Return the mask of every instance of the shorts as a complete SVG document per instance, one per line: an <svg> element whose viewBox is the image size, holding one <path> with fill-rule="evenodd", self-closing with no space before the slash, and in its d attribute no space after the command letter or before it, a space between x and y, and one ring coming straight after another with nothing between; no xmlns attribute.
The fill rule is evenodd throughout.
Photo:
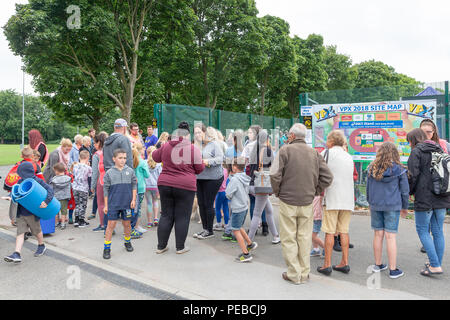
<svg viewBox="0 0 450 320"><path fill-rule="evenodd" d="M400 211L371 211L371 229L379 231L383 230L390 233L397 233L399 224L400 216Z"/></svg>
<svg viewBox="0 0 450 320"><path fill-rule="evenodd" d="M322 226L321 230L325 233L330 234L341 233L348 234L349 232L350 219L353 211L347 210L325 210L323 216L322 222Z"/></svg>
<svg viewBox="0 0 450 320"><path fill-rule="evenodd" d="M231 219L231 230L235 231L240 230L243 226L247 213L248 210L244 210L246 211L238 212L232 212Z"/></svg>
<svg viewBox="0 0 450 320"><path fill-rule="evenodd" d="M123 210L109 210L107 214L108 218L108 222L109 220L113 221L116 221L120 219L124 221L131 221L133 216L132 210L130 209L127 209Z"/></svg>
<svg viewBox="0 0 450 320"><path fill-rule="evenodd" d="M314 220L313 227L313 233L320 233L322 224L322 220Z"/></svg>
<svg viewBox="0 0 450 320"><path fill-rule="evenodd" d="M30 228L32 234L36 236L37 235L42 232L40 223L40 219L34 215L26 216L20 215L22 216L17 217L16 221L17 227L17 235L20 235L25 233L29 231Z"/></svg>

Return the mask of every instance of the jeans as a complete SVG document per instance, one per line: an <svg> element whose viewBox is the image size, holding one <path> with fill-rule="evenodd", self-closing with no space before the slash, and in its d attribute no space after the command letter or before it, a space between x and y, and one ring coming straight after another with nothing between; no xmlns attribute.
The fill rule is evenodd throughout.
<svg viewBox="0 0 450 320"><path fill-rule="evenodd" d="M185 248L185 242L188 232L189 225L195 193L195 191L188 190L166 186L158 186L161 202L161 214L157 230L158 242L158 249L163 249L167 246L170 234L175 225L176 250L181 250Z"/></svg>
<svg viewBox="0 0 450 320"><path fill-rule="evenodd" d="M253 213L255 205L255 199L254 195L251 194L249 195L250 199L250 218L253 219ZM265 210L263 210L261 219L262 223L267 223L266 218L266 214Z"/></svg>
<svg viewBox="0 0 450 320"><path fill-rule="evenodd" d="M97 192L95 192L94 195L93 202L92 211L92 215L96 215L96 213L98 209L97 196Z"/></svg>
<svg viewBox="0 0 450 320"><path fill-rule="evenodd" d="M132 229L135 229L137 222L137 221L140 216L140 212L144 197L144 193L140 193L142 194L138 194L136 198L136 206L134 212L134 214L131 220L131 225Z"/></svg>
<svg viewBox="0 0 450 320"><path fill-rule="evenodd" d="M217 223L221 223L221 211L223 211L224 219L224 224L226 225L228 224L229 216L228 199L226 198L225 191L221 191L223 192L218 192L218 193L215 200L215 207L216 217Z"/></svg>
<svg viewBox="0 0 450 320"><path fill-rule="evenodd" d="M416 211L415 214L416 230L423 246L428 256L431 267L435 267L436 268L441 266L445 247L445 242L443 230L443 225L446 213L446 209L434 209L427 211ZM432 237L428 231L431 229Z"/></svg>

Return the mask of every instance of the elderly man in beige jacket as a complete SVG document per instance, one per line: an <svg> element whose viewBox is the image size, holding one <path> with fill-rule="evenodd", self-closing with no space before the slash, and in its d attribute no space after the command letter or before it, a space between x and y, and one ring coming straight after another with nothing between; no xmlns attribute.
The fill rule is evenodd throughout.
<svg viewBox="0 0 450 320"><path fill-rule="evenodd" d="M320 194L332 183L333 177L323 158L318 152L307 145L305 141L306 128L303 124L295 123L289 131L289 143L281 148L278 153L270 172L272 188L274 193L280 200L280 234L283 254L288 270L282 274L283 279L296 284L304 283L309 280L310 266L310 251L312 242L313 216L312 202L315 196Z"/></svg>

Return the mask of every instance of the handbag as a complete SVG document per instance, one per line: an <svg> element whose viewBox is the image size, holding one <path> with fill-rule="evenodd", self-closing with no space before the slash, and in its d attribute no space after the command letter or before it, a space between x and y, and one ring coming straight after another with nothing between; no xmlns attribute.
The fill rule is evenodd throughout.
<svg viewBox="0 0 450 320"><path fill-rule="evenodd" d="M254 171L255 178L254 180L254 184L255 194L272 194L273 190L271 186L270 175L270 171L268 170L264 170L263 165L262 158L259 162L259 166L258 171ZM261 156L264 150L265 149L261 150Z"/></svg>

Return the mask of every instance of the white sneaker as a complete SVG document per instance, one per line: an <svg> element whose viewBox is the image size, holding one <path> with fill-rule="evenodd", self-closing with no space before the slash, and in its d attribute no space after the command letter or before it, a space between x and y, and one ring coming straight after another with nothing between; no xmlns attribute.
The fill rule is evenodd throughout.
<svg viewBox="0 0 450 320"><path fill-rule="evenodd" d="M213 225L213 230L216 231L223 231L224 229L223 225L221 223L217 223Z"/></svg>
<svg viewBox="0 0 450 320"><path fill-rule="evenodd" d="M140 233L144 233L148 231L149 230L147 230L140 226L136 227L136 230L140 232Z"/></svg>
<svg viewBox="0 0 450 320"><path fill-rule="evenodd" d="M209 231L205 230L203 230L201 231L193 234L194 239L195 238L198 238L199 236L200 235L206 232L206 233Z"/></svg>
<svg viewBox="0 0 450 320"><path fill-rule="evenodd" d="M281 242L280 237L278 236L274 237L273 236L272 244L277 244Z"/></svg>

